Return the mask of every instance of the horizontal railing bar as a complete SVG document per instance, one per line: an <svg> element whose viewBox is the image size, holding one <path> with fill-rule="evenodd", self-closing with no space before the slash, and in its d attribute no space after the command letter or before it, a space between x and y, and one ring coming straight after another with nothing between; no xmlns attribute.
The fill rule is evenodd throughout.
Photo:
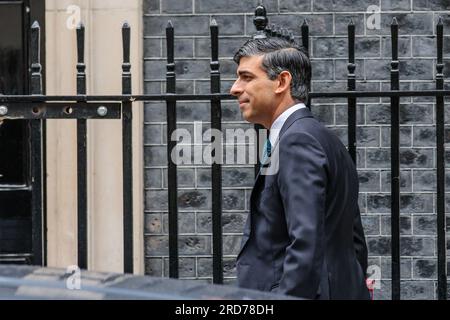
<svg viewBox="0 0 450 320"><path fill-rule="evenodd" d="M109 102L126 101L130 102L139 101L169 101L190 100L194 101L203 100L233 100L237 98L229 94L220 93L218 94L174 94L142 95L83 95L77 96L71 95L67 96L41 95L0 95L0 103L38 102L54 101L75 102L81 102L96 101ZM321 98L374 97L401 97L424 96L450 96L450 90L432 90L410 91L397 91L352 91L316 92L309 93L311 98Z"/></svg>

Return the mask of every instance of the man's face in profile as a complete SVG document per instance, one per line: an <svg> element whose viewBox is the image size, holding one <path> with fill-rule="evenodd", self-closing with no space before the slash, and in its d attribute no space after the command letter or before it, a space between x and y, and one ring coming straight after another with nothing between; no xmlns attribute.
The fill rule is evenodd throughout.
<svg viewBox="0 0 450 320"><path fill-rule="evenodd" d="M271 116L275 103L275 91L278 79L270 80L266 72L262 67L263 55L243 57L241 57L237 71L238 77L230 90L230 93L238 98L240 111L241 111L244 119L249 122L262 124L267 123Z"/></svg>

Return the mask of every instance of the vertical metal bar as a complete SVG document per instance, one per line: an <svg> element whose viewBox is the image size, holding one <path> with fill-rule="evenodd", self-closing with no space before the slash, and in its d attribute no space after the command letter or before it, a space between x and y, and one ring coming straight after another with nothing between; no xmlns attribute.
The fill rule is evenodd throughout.
<svg viewBox="0 0 450 320"><path fill-rule="evenodd" d="M308 55L308 57L310 56L309 51L309 26L307 23L306 19L305 18L301 27L302 42L302 46L303 46ZM308 99L305 104L310 110L311 107L311 100L308 96ZM311 83L309 83L308 86L308 91L311 92Z"/></svg>
<svg viewBox="0 0 450 320"><path fill-rule="evenodd" d="M437 216L437 244L438 266L438 300L447 300L447 277L446 248L446 228L445 205L445 164L444 115L444 96L436 96L436 135L437 157L437 198L436 202ZM442 17L440 17L436 27L437 41L437 53L436 76L436 90L444 90L444 78L443 71L444 67L443 60L443 24Z"/></svg>
<svg viewBox="0 0 450 320"><path fill-rule="evenodd" d="M348 146L349 152L354 163L356 164L356 97L348 97ZM352 19L348 26L348 50L349 54L348 71L348 91L355 91L356 87L355 70L356 67L355 62L355 26Z"/></svg>
<svg viewBox="0 0 450 320"><path fill-rule="evenodd" d="M216 160L212 164L212 223L213 245L213 283L218 284L223 284L222 247L222 172L221 163L223 150L222 141L219 142L220 148L213 150L212 159L220 159L218 164ZM211 93L220 93L220 78L218 52L219 52L219 45L218 26L215 20L212 20L210 25L211 41L211 58L210 69ZM221 130L221 100L211 100L211 126L213 130ZM214 141L216 146L218 141Z"/></svg>
<svg viewBox="0 0 450 320"><path fill-rule="evenodd" d="M262 31L266 30L268 24L268 20L266 10L263 5L259 5L255 10L255 17L254 15L253 23L257 31L253 37L253 39L257 39L266 38L268 34ZM259 137L259 133L265 128L259 124L255 124L254 127L256 134L257 132L256 139L256 156L257 162L255 166L255 176L256 178L260 170L261 165L259 156L261 151L261 145ZM272 24L270 28L269 27L270 32L270 36L280 36L276 25Z"/></svg>
<svg viewBox="0 0 450 320"><path fill-rule="evenodd" d="M132 150L132 104L129 100L122 103L122 141L123 163L123 216L124 270L125 273L133 273L133 173ZM126 21L122 27L123 54L122 75L122 94L127 95L132 94L131 81L130 46L130 26Z"/></svg>
<svg viewBox="0 0 450 320"><path fill-rule="evenodd" d="M80 269L88 269L88 230L87 221L88 219L87 198L87 124L86 119L77 119L77 203L78 238L78 265ZM82 95L86 94L86 79L84 59L84 38L85 30L84 26L81 22L76 28L77 44L77 94Z"/></svg>
<svg viewBox="0 0 450 320"><path fill-rule="evenodd" d="M32 236L33 264L38 265L42 265L44 260L43 257L43 185L43 178L42 174L43 170L42 155L43 157L42 146L42 120L30 120L31 132L30 147L32 156L31 159L33 165L31 166L32 188L32 198L31 202L32 208ZM42 95L42 75L41 73L42 67L40 63L40 28L39 24L36 20L31 27L31 93L33 95Z"/></svg>
<svg viewBox="0 0 450 320"><path fill-rule="evenodd" d="M392 257L392 300L400 300L400 212L400 176L399 149L400 145L399 140L399 96L391 97L391 221L392 239L391 243L392 247L391 251ZM391 73L391 90L399 90L399 76L398 45L398 24L396 18L394 18L391 27L392 50Z"/></svg>
<svg viewBox="0 0 450 320"><path fill-rule="evenodd" d="M169 211L169 276L172 278L178 278L179 274L178 265L179 267L178 246L178 218L177 195L177 169L176 165L171 157L172 151L176 146L176 141L171 141L172 134L176 128L176 101L166 101L167 105L167 147L168 169L168 189ZM176 93L176 81L174 57L174 29L171 21L169 21L166 28L167 54L166 93Z"/></svg>

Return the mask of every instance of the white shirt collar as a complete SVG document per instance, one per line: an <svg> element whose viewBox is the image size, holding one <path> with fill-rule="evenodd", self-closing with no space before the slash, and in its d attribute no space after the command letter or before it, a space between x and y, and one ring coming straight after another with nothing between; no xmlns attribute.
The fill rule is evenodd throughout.
<svg viewBox="0 0 450 320"><path fill-rule="evenodd" d="M270 129L269 139L272 146L272 147L276 145L275 144L278 138L280 132L285 122L291 114L298 110L306 107L304 103L299 103L295 105L291 107L290 107L286 110L280 115L279 115L273 123Z"/></svg>

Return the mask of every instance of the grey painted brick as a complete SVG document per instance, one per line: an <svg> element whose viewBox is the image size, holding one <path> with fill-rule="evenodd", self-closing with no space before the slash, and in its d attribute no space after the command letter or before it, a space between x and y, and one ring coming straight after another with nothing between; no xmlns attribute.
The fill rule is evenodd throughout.
<svg viewBox="0 0 450 320"><path fill-rule="evenodd" d="M212 258L206 258L200 257L202 258L198 258L197 263L198 269L197 267L198 276L201 277L212 277L213 273L212 268L213 262ZM236 272L236 263L235 258L224 258L223 261L223 273L224 277L226 277L235 276Z"/></svg>
<svg viewBox="0 0 450 320"><path fill-rule="evenodd" d="M370 57L380 57L380 41L379 37L368 37L364 36L366 37L359 37L355 39L355 57L367 58Z"/></svg>
<svg viewBox="0 0 450 320"><path fill-rule="evenodd" d="M279 0L279 11L282 12L304 12L311 11L311 3L310 1L296 0Z"/></svg>
<svg viewBox="0 0 450 320"><path fill-rule="evenodd" d="M400 194L400 213L433 213L433 194ZM368 212L375 213L391 213L391 194L367 194L367 200Z"/></svg>
<svg viewBox="0 0 450 320"><path fill-rule="evenodd" d="M273 23L281 27L291 29L296 35L300 35L299 26L306 20L309 27L309 35L312 36L321 36L319 35L328 36L333 33L333 18L332 14L328 13L322 14L288 14L269 16L269 23L272 24ZM246 34L250 35L254 34L256 30L253 24L253 16L248 14L247 19L247 27Z"/></svg>
<svg viewBox="0 0 450 320"><path fill-rule="evenodd" d="M179 236L179 242L178 240L179 250L180 255L207 255L212 253L211 242L211 236L201 236L197 235L195 236Z"/></svg>
<svg viewBox="0 0 450 320"><path fill-rule="evenodd" d="M210 75L210 69L209 64L211 63L207 60L186 60L178 59L175 64L175 70L177 79L189 79L208 78Z"/></svg>
<svg viewBox="0 0 450 320"><path fill-rule="evenodd" d="M224 235L223 238L223 249L224 247L223 254L226 255L236 255L239 253L241 244L241 236L235 235Z"/></svg>
<svg viewBox="0 0 450 320"><path fill-rule="evenodd" d="M162 173L161 169L150 168L144 170L144 186L148 188L161 188L162 186Z"/></svg>
<svg viewBox="0 0 450 320"><path fill-rule="evenodd" d="M409 0L381 0L381 11L393 11L397 10L402 11L407 11L411 10L411 1Z"/></svg>
<svg viewBox="0 0 450 320"><path fill-rule="evenodd" d="M399 27L399 35L406 35L417 34L424 35L433 33L433 13L382 13L381 18L380 29L366 29L366 33L369 35L390 35L391 32L390 27L394 17L396 17Z"/></svg>
<svg viewBox="0 0 450 320"><path fill-rule="evenodd" d="M144 19L144 36L165 36L166 28L169 20L171 21L174 28L174 32L175 36L186 35L208 36L210 31L209 26L210 21L208 16L169 16L171 17L163 16L152 16Z"/></svg>
<svg viewBox="0 0 450 320"><path fill-rule="evenodd" d="M413 145L417 147L429 147L435 145L436 141L436 137L435 132L436 132L435 127L414 127L413 130Z"/></svg>
<svg viewBox="0 0 450 320"><path fill-rule="evenodd" d="M244 194L244 190L223 190L222 195L223 193L223 203L222 201L223 210L244 210L245 208Z"/></svg>
<svg viewBox="0 0 450 320"><path fill-rule="evenodd" d="M188 234L195 233L195 213L193 212L185 212L181 211L183 212L178 212L178 230L179 234ZM162 219L163 233L168 234L169 232L169 214L165 213L161 215Z"/></svg>
<svg viewBox="0 0 450 320"><path fill-rule="evenodd" d="M162 277L163 275L163 259L161 258L146 258L145 261L145 275L157 277Z"/></svg>
<svg viewBox="0 0 450 320"><path fill-rule="evenodd" d="M434 170L414 170L413 173L413 189L415 192L426 191L436 191L436 171Z"/></svg>
<svg viewBox="0 0 450 320"><path fill-rule="evenodd" d="M366 149L364 148L357 148L357 157L356 161L357 165L357 168L366 168Z"/></svg>
<svg viewBox="0 0 450 320"><path fill-rule="evenodd" d="M445 10L450 10L450 3L446 0L413 0L413 9L416 10L430 10L434 11Z"/></svg>
<svg viewBox="0 0 450 320"><path fill-rule="evenodd" d="M407 104L400 104L400 120L402 124L417 124L419 123L424 124L429 123L433 123L433 108L429 105Z"/></svg>
<svg viewBox="0 0 450 320"><path fill-rule="evenodd" d="M427 238L414 237L410 237L402 236L400 240L400 251L401 255L406 256L432 256L434 253L434 243L433 239ZM385 256L390 255L391 245L391 238L383 236L379 237L375 237L369 236L367 240L368 250L370 255L376 255Z"/></svg>
<svg viewBox="0 0 450 320"><path fill-rule="evenodd" d="M413 60L401 60L399 63L399 70L400 76L402 80L433 80L433 61L426 59L415 59ZM383 60L366 60L365 67L366 78L373 80L390 80L390 71L391 69L390 60Z"/></svg>
<svg viewBox="0 0 450 320"><path fill-rule="evenodd" d="M224 233L242 233L245 223L247 217L247 213L223 213L222 218L222 229ZM197 232L202 233L212 233L212 218L211 213L202 213L197 213Z"/></svg>
<svg viewBox="0 0 450 320"><path fill-rule="evenodd" d="M230 79L236 78L237 66L237 64L232 60L229 59L225 60L221 60L220 65L220 72L222 77L225 78L232 78Z"/></svg>
<svg viewBox="0 0 450 320"><path fill-rule="evenodd" d="M400 249L401 255L410 256L433 256L435 251L435 240L431 238L425 238L419 237L413 236L415 237L405 237L401 238Z"/></svg>
<svg viewBox="0 0 450 320"><path fill-rule="evenodd" d="M362 216L362 222L365 235L379 235L380 233L380 217L376 216Z"/></svg>
<svg viewBox="0 0 450 320"><path fill-rule="evenodd" d="M148 60L144 61L144 71L145 77L148 81L148 79L155 80L163 80L165 79L166 69L166 63L162 59L160 60L151 60L153 61Z"/></svg>
<svg viewBox="0 0 450 320"><path fill-rule="evenodd" d="M401 281L401 295L402 299L409 300L418 300L429 299L434 297L434 283L431 281Z"/></svg>
<svg viewBox="0 0 450 320"><path fill-rule="evenodd" d="M220 35L238 35L245 36L245 30L244 26L245 22L245 15L214 15L213 17L216 21L218 25L219 29ZM253 32L249 34L253 34Z"/></svg>
<svg viewBox="0 0 450 320"><path fill-rule="evenodd" d="M400 147L410 147L412 144L412 127L408 126L401 126L400 129ZM391 145L391 128L386 126L380 127L381 131L381 147L390 147Z"/></svg>
<svg viewBox="0 0 450 320"><path fill-rule="evenodd" d="M168 206L168 195L167 190L160 191L152 190L146 190L145 193L145 202L144 206L146 211L154 211L167 210Z"/></svg>
<svg viewBox="0 0 450 320"><path fill-rule="evenodd" d="M254 13L255 9L261 2L256 0L246 1L237 0L221 1L218 2L209 0L195 0L195 13L225 13L223 12L231 13L244 13L242 12ZM272 12L276 12L278 9L278 5L276 0L265 0L264 5L268 13Z"/></svg>
<svg viewBox="0 0 450 320"><path fill-rule="evenodd" d="M211 209L211 190L180 190L178 194L178 205L180 209Z"/></svg>
<svg viewBox="0 0 450 320"><path fill-rule="evenodd" d="M400 191L403 192L412 192L412 174L411 170L409 170L403 169L405 170L400 170ZM381 170L380 174L381 178L381 191L384 192L391 192L391 172L390 170L386 171L385 170Z"/></svg>
<svg viewBox="0 0 450 320"><path fill-rule="evenodd" d="M360 81L356 83L356 90L359 91L379 91L380 89L380 84L376 82L372 82ZM361 97L357 100L362 103L364 102L367 103L377 103L380 101L379 98L375 97Z"/></svg>
<svg viewBox="0 0 450 320"><path fill-rule="evenodd" d="M155 81L147 79L144 82L144 89L147 94L159 94L161 93L161 89L162 83L160 80L155 80ZM151 103L145 103L147 105Z"/></svg>
<svg viewBox="0 0 450 320"><path fill-rule="evenodd" d="M210 89L210 81L202 80L197 80L196 83L195 88L195 92L198 94L208 94L211 92ZM221 83L221 92L225 93L229 93L232 86L235 81L235 79L233 80L222 80Z"/></svg>
<svg viewBox="0 0 450 320"><path fill-rule="evenodd" d="M335 119L336 125L347 125L348 123L348 107L345 103L345 105L336 104L338 105L335 105ZM356 111L356 119L357 125L365 124L365 105L361 104L357 104Z"/></svg>
<svg viewBox="0 0 450 320"><path fill-rule="evenodd" d="M221 60L225 57L232 58L239 48L244 44L246 40L250 39L250 37L241 37L235 38L219 37L219 60ZM196 38L195 41L195 51L196 57L200 57L211 58L211 40L203 38Z"/></svg>
<svg viewBox="0 0 450 320"><path fill-rule="evenodd" d="M379 127L356 127L356 139L358 147L380 147L380 142ZM344 145L348 146L348 131L346 127L335 127L330 129L340 138Z"/></svg>
<svg viewBox="0 0 450 320"><path fill-rule="evenodd" d="M366 159L367 167L370 168L390 168L390 149L383 148L383 149L379 148L381 149L368 149L366 152Z"/></svg>
<svg viewBox="0 0 450 320"><path fill-rule="evenodd" d="M145 39L144 40L144 58L155 57L161 57L161 39L157 39L151 38L152 39L147 38Z"/></svg>
<svg viewBox="0 0 450 320"><path fill-rule="evenodd" d="M401 216L400 219L400 234L403 235L411 235L412 231L411 217L407 216ZM380 221L381 219L381 235L391 235L391 217L389 216L381 216Z"/></svg>
<svg viewBox="0 0 450 320"><path fill-rule="evenodd" d="M233 101L229 101L231 102L222 102L222 120L225 121L241 121L243 120L242 115L239 109L237 102Z"/></svg>
<svg viewBox="0 0 450 320"><path fill-rule="evenodd" d="M400 268L401 278L404 279L411 279L412 277L412 263L411 258L407 258L401 257L400 262ZM392 261L391 257L381 257L381 279L391 279L392 275Z"/></svg>
<svg viewBox="0 0 450 320"><path fill-rule="evenodd" d="M387 280L382 280L381 283L381 288L379 289L375 289L374 292L374 300L388 300L392 299L392 295L391 290L392 286L391 281Z"/></svg>
<svg viewBox="0 0 450 320"><path fill-rule="evenodd" d="M195 277L196 275L196 259L193 257L180 257L179 260L178 268L179 272L179 277L182 278L191 277ZM166 277L169 276L169 260L168 258L164 258L164 274Z"/></svg>
<svg viewBox="0 0 450 320"><path fill-rule="evenodd" d="M365 23L364 14L350 13L341 14L339 13L335 13L335 35L348 35L348 26L351 19L355 27L355 35L364 35L365 27Z"/></svg>
<svg viewBox="0 0 450 320"><path fill-rule="evenodd" d="M178 167L177 170L177 183L178 187L195 187L195 169L193 168L184 168ZM163 187L166 188L168 187L168 183L167 179L168 177L168 173L167 169L164 169L164 176Z"/></svg>
<svg viewBox="0 0 450 320"><path fill-rule="evenodd" d="M151 233L149 234L155 233L157 234L162 233L162 219L161 214L157 213L153 213L151 214L148 213L144 214L144 232L147 233Z"/></svg>
<svg viewBox="0 0 450 320"><path fill-rule="evenodd" d="M345 81L317 81L313 80L311 84L312 90L312 92L319 92L340 91L346 91L347 87L347 82ZM313 108L315 104L322 103L331 103L329 102L338 103L347 103L347 99L343 98L315 98L312 103L312 108Z"/></svg>
<svg viewBox="0 0 450 320"><path fill-rule="evenodd" d="M325 80L332 78L334 68L333 61L334 60L326 60L322 59L320 60L316 60L312 59L311 61L311 65L312 71L313 72L312 77L316 80L324 79Z"/></svg>
<svg viewBox="0 0 450 320"><path fill-rule="evenodd" d="M400 148L400 164L407 167L416 168L422 167L427 168L432 168L434 165L433 149L406 148Z"/></svg>
<svg viewBox="0 0 450 320"><path fill-rule="evenodd" d="M143 0L143 12L144 14L155 13L160 13L160 0Z"/></svg>
<svg viewBox="0 0 450 320"><path fill-rule="evenodd" d="M312 106L311 111L312 113L318 121L325 125L333 125L334 123L334 107L331 105L318 105L318 104L313 107Z"/></svg>
<svg viewBox="0 0 450 320"><path fill-rule="evenodd" d="M414 259L413 262L413 274L414 278L427 279L436 279L437 273L437 264L436 259Z"/></svg>
<svg viewBox="0 0 450 320"><path fill-rule="evenodd" d="M145 255L148 256L156 256L167 255L168 253L168 236L159 236L152 235L148 236L145 236L144 239Z"/></svg>
<svg viewBox="0 0 450 320"><path fill-rule="evenodd" d="M419 235L436 235L437 231L436 217L434 215L432 216L426 215L428 216L414 216L413 218L413 222L414 234Z"/></svg>
<svg viewBox="0 0 450 320"><path fill-rule="evenodd" d="M164 146L145 146L144 149L144 161L147 166L152 165L156 166L161 165L167 165L167 153L166 155L167 148Z"/></svg>
<svg viewBox="0 0 450 320"><path fill-rule="evenodd" d="M359 183L359 190L360 192L369 191L380 191L380 173L377 169L377 171L373 170L360 170L358 171Z"/></svg>
<svg viewBox="0 0 450 320"><path fill-rule="evenodd" d="M193 7L192 0L185 0L181 1L177 0L164 0L162 1L161 2L161 12L164 13L192 13L193 9Z"/></svg>
<svg viewBox="0 0 450 320"><path fill-rule="evenodd" d="M400 36L399 38L398 36L398 54L399 58L410 57L411 55L411 37ZM392 40L390 36L382 36L381 40L382 54L383 57L392 57Z"/></svg>
<svg viewBox="0 0 450 320"><path fill-rule="evenodd" d="M348 76L348 60L346 59L336 59L335 62L335 78L338 80L347 80ZM364 78L364 60L360 59L356 59L355 61L356 67L355 72L355 76L357 80L363 80ZM328 74L328 79L330 79L330 74L333 74L331 73ZM313 69L314 71L314 66Z"/></svg>
<svg viewBox="0 0 450 320"><path fill-rule="evenodd" d="M313 7L313 11L331 11L335 12L344 11L366 11L368 7L374 4L373 1L369 0L354 1L352 0L314 0Z"/></svg>
<svg viewBox="0 0 450 320"><path fill-rule="evenodd" d="M419 36L415 37L412 37L412 40L413 56L424 57L436 57L436 40L434 36Z"/></svg>
<svg viewBox="0 0 450 320"><path fill-rule="evenodd" d="M161 144L162 142L162 129L161 125L157 124L146 124L144 127L144 144Z"/></svg>
<svg viewBox="0 0 450 320"><path fill-rule="evenodd" d="M174 40L174 55L175 59L184 58L188 58L193 57L194 52L194 48L193 39L189 39L181 38L176 37ZM163 39L162 46L162 56L163 58L167 58L167 45L165 39ZM178 61L177 59L176 64Z"/></svg>
<svg viewBox="0 0 450 320"><path fill-rule="evenodd" d="M322 38L320 37L313 40L313 56L317 58L330 58L337 57L335 58L344 57L348 57L348 42L347 38Z"/></svg>
<svg viewBox="0 0 450 320"><path fill-rule="evenodd" d="M381 256L390 255L391 245L391 241L390 237L368 236L370 237L366 237L367 246L369 255L374 255Z"/></svg>

